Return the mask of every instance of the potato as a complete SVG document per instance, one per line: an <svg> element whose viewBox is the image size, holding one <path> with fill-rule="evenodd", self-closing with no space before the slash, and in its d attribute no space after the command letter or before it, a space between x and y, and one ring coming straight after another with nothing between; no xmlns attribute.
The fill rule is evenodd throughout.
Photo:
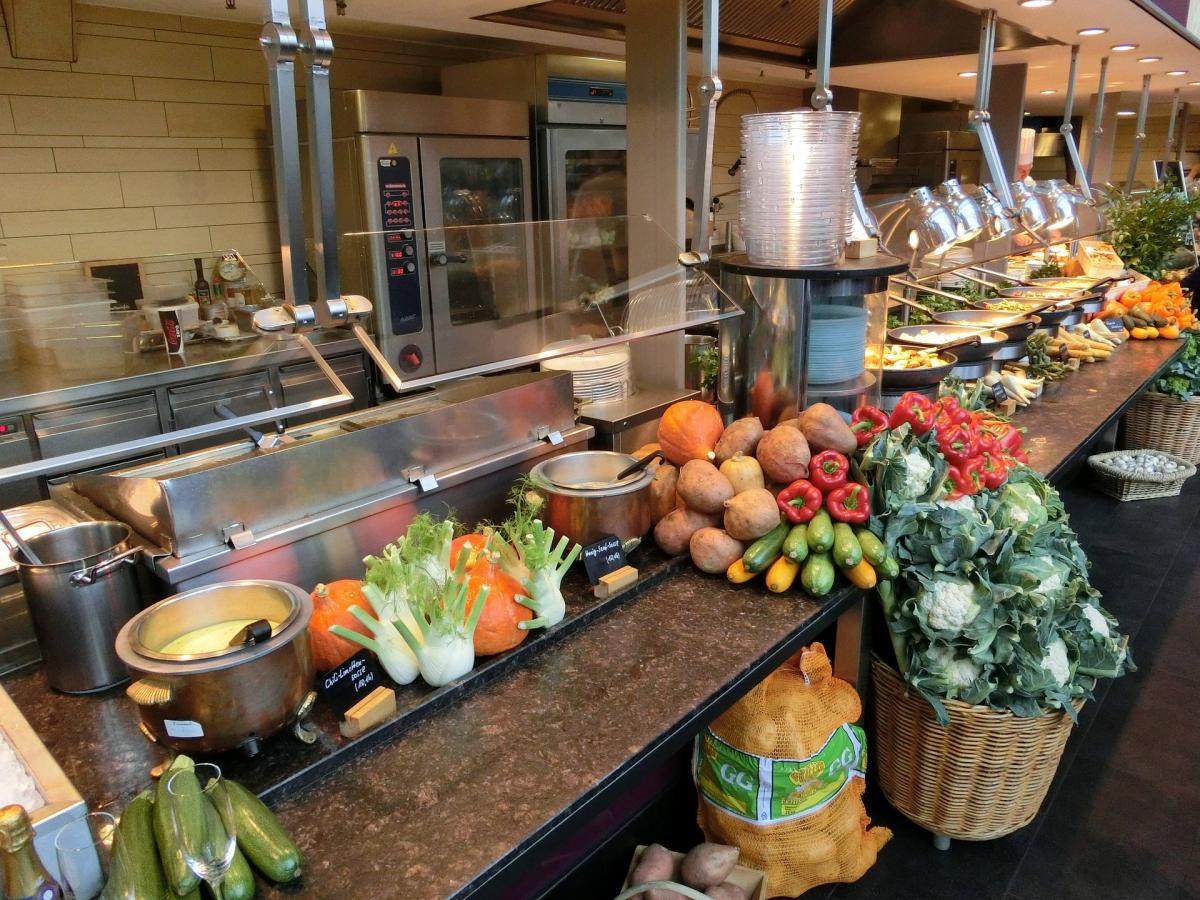
<svg viewBox="0 0 1200 900"><path fill-rule="evenodd" d="M675 466L668 463L663 463L656 469L649 489L651 501L652 517L652 522L656 523L668 514L671 510L675 508L677 499L676 492L679 471Z"/></svg>
<svg viewBox="0 0 1200 900"><path fill-rule="evenodd" d="M713 900L747 900L747 895L744 889L737 885L730 882L724 882L721 884L710 887L705 890L706 895Z"/></svg>
<svg viewBox="0 0 1200 900"><path fill-rule="evenodd" d="M765 433L759 444L756 455L765 475L769 481L789 484L798 479L807 477L811 452L805 436L800 430L787 426L778 426Z"/></svg>
<svg viewBox="0 0 1200 900"><path fill-rule="evenodd" d="M704 513L717 513L723 511L725 501L733 497L736 492L729 480L711 462L695 459L687 462L680 470L677 486L677 492L689 508Z"/></svg>
<svg viewBox="0 0 1200 900"><path fill-rule="evenodd" d="M716 460L718 466L739 452L752 457L764 431L761 421L755 415L736 420L725 429L715 448Z"/></svg>
<svg viewBox="0 0 1200 900"><path fill-rule="evenodd" d="M764 488L748 490L737 495L725 503L724 522L725 530L732 538L742 541L752 541L764 535L778 524L780 519L780 512L774 495Z"/></svg>
<svg viewBox="0 0 1200 900"><path fill-rule="evenodd" d="M804 411L799 420L800 428L814 453L832 449L844 454L851 454L857 447L857 441L849 426L836 409L826 403L818 403L811 406Z"/></svg>
<svg viewBox="0 0 1200 900"><path fill-rule="evenodd" d="M673 881L676 862L674 857L668 849L658 844L652 844L645 848L630 878L631 886L658 881ZM647 900L673 900L682 896L677 892L664 889L653 889L640 895Z"/></svg>
<svg viewBox="0 0 1200 900"><path fill-rule="evenodd" d="M799 418L790 418L779 422L775 427L789 427L797 430L801 430Z"/></svg>
<svg viewBox="0 0 1200 900"><path fill-rule="evenodd" d="M693 563L702 571L711 574L720 574L725 572L733 562L740 558L745 551L744 543L732 538L721 528L704 527L696 531L690 538L689 549Z"/></svg>
<svg viewBox="0 0 1200 900"><path fill-rule="evenodd" d="M686 885L701 890L723 884L737 863L739 852L737 847L712 843L703 843L693 848L686 854L681 867L681 877Z"/></svg>
<svg viewBox="0 0 1200 900"><path fill-rule="evenodd" d="M699 529L708 526L716 526L720 520L719 516L701 513L684 507L673 510L655 525L654 536L656 544L667 554L673 556L682 554L688 550L691 537Z"/></svg>

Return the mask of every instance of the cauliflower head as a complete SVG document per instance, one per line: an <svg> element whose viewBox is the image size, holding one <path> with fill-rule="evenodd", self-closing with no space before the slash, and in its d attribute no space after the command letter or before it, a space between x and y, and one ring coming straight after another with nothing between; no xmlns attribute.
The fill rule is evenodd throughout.
<svg viewBox="0 0 1200 900"><path fill-rule="evenodd" d="M1111 633L1108 621L1102 612L1096 607L1085 604L1082 608L1082 614L1096 634L1103 637L1109 637Z"/></svg>
<svg viewBox="0 0 1200 900"><path fill-rule="evenodd" d="M983 669L982 665L967 657L958 656L954 648L950 646L931 646L926 654L927 659L933 664L937 666L949 686L956 689L962 689L970 686L982 673Z"/></svg>
<svg viewBox="0 0 1200 900"><path fill-rule="evenodd" d="M1041 661L1042 668L1049 672L1059 685L1066 685L1070 680L1071 676L1069 659L1065 642L1060 638L1055 638L1048 646L1046 652Z"/></svg>
<svg viewBox="0 0 1200 900"><path fill-rule="evenodd" d="M929 588L922 588L917 597L917 606L924 614L929 627L935 630L952 632L958 635L982 611L975 598L975 588L969 581L945 579L934 582Z"/></svg>
<svg viewBox="0 0 1200 900"><path fill-rule="evenodd" d="M932 463L918 450L914 448L904 453L905 476L902 488L903 494L911 500L921 496L928 490L933 473Z"/></svg>

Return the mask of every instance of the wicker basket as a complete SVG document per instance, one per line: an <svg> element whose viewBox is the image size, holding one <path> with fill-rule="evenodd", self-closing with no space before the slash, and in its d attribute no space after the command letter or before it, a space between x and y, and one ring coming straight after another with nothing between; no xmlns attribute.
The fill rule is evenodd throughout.
<svg viewBox="0 0 1200 900"><path fill-rule="evenodd" d="M1193 464L1200 463L1200 397L1189 400L1182 400L1152 391L1147 391L1139 397L1124 415L1122 445L1123 449L1152 449L1164 451Z"/></svg>
<svg viewBox="0 0 1200 900"><path fill-rule="evenodd" d="M1145 473L1135 478L1113 465L1115 459L1132 455L1135 451L1118 451L1099 454L1089 457L1088 463L1093 475L1093 484L1102 492L1120 501L1129 501L1176 496L1180 494L1185 481L1196 473L1196 467L1179 457L1156 449L1184 468L1181 472L1157 474Z"/></svg>
<svg viewBox="0 0 1200 900"><path fill-rule="evenodd" d="M929 703L916 693L908 693L899 673L877 657L872 660L874 696L874 721L873 748L880 786L890 803L911 820L940 837L964 840L991 840L1016 831L1034 819L1053 779L1071 729L1071 719L1062 711L1032 719L952 700L943 701L950 718L948 726L940 726Z"/></svg>

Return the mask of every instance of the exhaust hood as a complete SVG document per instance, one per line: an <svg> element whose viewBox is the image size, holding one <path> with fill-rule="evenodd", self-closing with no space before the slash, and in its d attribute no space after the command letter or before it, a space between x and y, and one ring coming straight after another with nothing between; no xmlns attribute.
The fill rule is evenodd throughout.
<svg viewBox="0 0 1200 900"><path fill-rule="evenodd" d="M974 55L978 49L979 11L948 0L834 0L835 23L832 58L834 67L958 55ZM806 67L814 67L819 0L721 0L721 53L741 58ZM553 0L479 17L488 21L619 40L624 38L625 0ZM998 22L996 50L1011 50L1059 43L1033 35L1008 22ZM698 42L703 10L702 0L686 0L689 42Z"/></svg>

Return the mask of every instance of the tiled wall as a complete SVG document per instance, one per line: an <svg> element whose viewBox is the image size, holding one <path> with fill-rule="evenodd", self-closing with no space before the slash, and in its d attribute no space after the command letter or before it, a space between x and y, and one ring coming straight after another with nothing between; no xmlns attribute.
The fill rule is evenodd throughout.
<svg viewBox="0 0 1200 900"><path fill-rule="evenodd" d="M6 34L0 34L0 256L13 263L120 258L179 253L194 255L235 246L273 289L277 287L279 255L268 144L266 68L253 24L76 4L76 63L12 59ZM353 87L437 93L440 67L450 61L477 59L483 54L457 48L336 35L333 88Z"/></svg>

